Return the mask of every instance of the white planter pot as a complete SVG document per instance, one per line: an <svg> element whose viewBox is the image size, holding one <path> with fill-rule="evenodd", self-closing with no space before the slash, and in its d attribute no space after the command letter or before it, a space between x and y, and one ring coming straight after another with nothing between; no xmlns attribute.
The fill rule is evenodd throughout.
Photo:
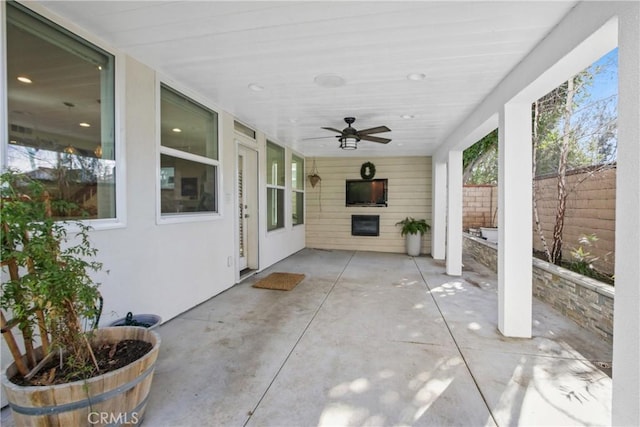
<svg viewBox="0 0 640 427"><path fill-rule="evenodd" d="M422 237L423 236L419 233L415 234L406 234L406 251L409 256L418 256L420 253Z"/></svg>

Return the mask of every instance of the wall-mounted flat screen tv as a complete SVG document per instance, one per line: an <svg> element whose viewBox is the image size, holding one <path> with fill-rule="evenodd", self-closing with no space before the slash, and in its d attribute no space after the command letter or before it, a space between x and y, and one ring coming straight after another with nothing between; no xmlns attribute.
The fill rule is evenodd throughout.
<svg viewBox="0 0 640 427"><path fill-rule="evenodd" d="M380 207L387 206L387 191L388 179L374 179L372 180L346 180L346 206L375 206Z"/></svg>

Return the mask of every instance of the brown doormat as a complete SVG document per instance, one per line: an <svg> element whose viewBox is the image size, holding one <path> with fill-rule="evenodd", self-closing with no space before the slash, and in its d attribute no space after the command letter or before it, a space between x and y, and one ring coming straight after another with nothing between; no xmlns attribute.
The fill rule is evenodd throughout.
<svg viewBox="0 0 640 427"><path fill-rule="evenodd" d="M292 289L304 279L306 275L302 274L275 272L255 283L252 287L259 288L288 291Z"/></svg>

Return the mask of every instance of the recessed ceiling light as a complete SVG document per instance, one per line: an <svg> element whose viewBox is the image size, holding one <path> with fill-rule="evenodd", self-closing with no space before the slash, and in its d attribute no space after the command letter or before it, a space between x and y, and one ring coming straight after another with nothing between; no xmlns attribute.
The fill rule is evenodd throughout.
<svg viewBox="0 0 640 427"><path fill-rule="evenodd" d="M173 128L172 131L176 133L179 133L183 131L181 129L176 127L177 128Z"/></svg>
<svg viewBox="0 0 640 427"><path fill-rule="evenodd" d="M25 76L20 76L16 78L18 79L17 80L23 83L30 84L32 83L32 80L29 78Z"/></svg>
<svg viewBox="0 0 640 427"><path fill-rule="evenodd" d="M423 73L412 73L407 75L407 79L414 81L417 81L422 80L426 78L426 75Z"/></svg>
<svg viewBox="0 0 640 427"><path fill-rule="evenodd" d="M404 114L400 116L403 119L412 119L416 116L408 114Z"/></svg>
<svg viewBox="0 0 640 427"><path fill-rule="evenodd" d="M91 126L89 123L85 122L81 122L80 124L79 122L79 126L87 128Z"/></svg>
<svg viewBox="0 0 640 427"><path fill-rule="evenodd" d="M250 83L248 86L249 89L253 91L259 92L264 90L264 87L256 83Z"/></svg>
<svg viewBox="0 0 640 427"><path fill-rule="evenodd" d="M322 87L330 88L343 86L345 83L345 79L338 75L334 74L322 74L314 77L314 82L318 85Z"/></svg>

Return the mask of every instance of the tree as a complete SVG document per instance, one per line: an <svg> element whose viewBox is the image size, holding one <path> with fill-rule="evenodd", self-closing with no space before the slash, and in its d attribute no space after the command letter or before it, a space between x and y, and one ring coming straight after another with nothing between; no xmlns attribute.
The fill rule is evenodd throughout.
<svg viewBox="0 0 640 427"><path fill-rule="evenodd" d="M563 234L566 210L566 202L569 195L578 185L598 171L611 167L616 155L616 120L615 95L592 101L589 88L593 82L594 76L603 70L597 67L585 70L567 81L534 103L532 107L533 133L533 173L534 177L547 173L555 173L557 177L557 193L555 217L551 248L547 243L539 220L536 185L535 179L533 204L536 229L543 245L548 261L559 265L562 260ZM579 181L571 188L567 188L567 172L573 169L589 165L596 165L589 174Z"/></svg>
<svg viewBox="0 0 640 427"><path fill-rule="evenodd" d="M532 108L532 142L533 158L532 171L534 178L533 212L536 229L549 262L560 264L562 260L563 235L565 220L567 198L582 182L601 170L612 167L615 161L617 152L617 140L616 129L617 121L617 93L593 100L591 88L595 78L599 73L608 72L614 68L611 63L589 68L574 76L533 103ZM498 161L497 157L498 139L498 130L496 129L463 152L464 183L485 184L496 184ZM553 234L549 243L543 232L538 211L538 194L535 177L554 173L557 178L557 194ZM572 169L593 166L587 174L570 188L567 185L567 175ZM613 60L616 55L609 55Z"/></svg>

